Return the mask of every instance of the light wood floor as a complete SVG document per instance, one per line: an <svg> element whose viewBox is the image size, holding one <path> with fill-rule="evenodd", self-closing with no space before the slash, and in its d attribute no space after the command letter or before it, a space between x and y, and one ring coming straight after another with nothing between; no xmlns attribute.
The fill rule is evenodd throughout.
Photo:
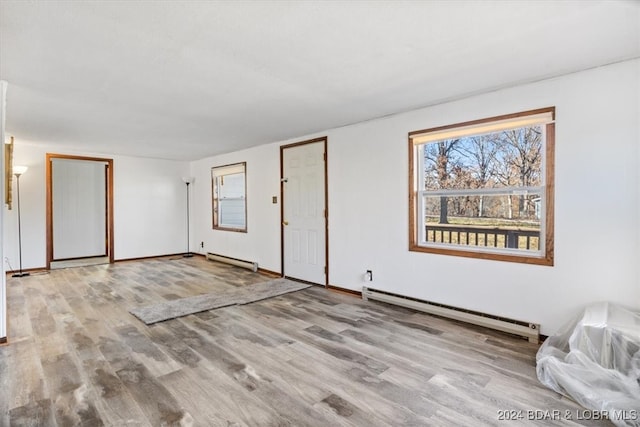
<svg viewBox="0 0 640 427"><path fill-rule="evenodd" d="M264 281L264 276L196 258L175 258L65 269L23 278L8 278L9 345L0 346L0 426L144 426L181 425L212 426L448 426L511 425L515 422L499 420L500 411L513 411L506 415L524 415L518 425L575 425L564 416L578 417L582 408L540 385L535 376L535 355L537 347L524 340L379 303L367 302L320 288L313 288L243 306L230 307L147 326L128 313L132 307ZM561 411L562 417L557 421L529 420L526 411ZM587 425L607 425L602 422L578 421Z"/></svg>

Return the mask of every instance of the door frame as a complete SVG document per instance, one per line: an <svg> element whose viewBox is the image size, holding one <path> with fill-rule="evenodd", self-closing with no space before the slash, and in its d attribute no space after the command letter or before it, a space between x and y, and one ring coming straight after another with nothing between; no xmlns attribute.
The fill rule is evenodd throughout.
<svg viewBox="0 0 640 427"><path fill-rule="evenodd" d="M109 259L109 263L114 263L114 242L113 187L113 159L105 158L79 156L50 153L46 153L46 249L47 253L46 262L46 269L49 270L53 257L53 179L52 160L57 159L91 161L106 163L107 167L106 178L106 222L107 226L106 235L106 246Z"/></svg>
<svg viewBox="0 0 640 427"><path fill-rule="evenodd" d="M284 193L284 150L296 147L320 142L324 142L324 202L325 216L324 221L325 225L324 229L325 237L325 281L324 286L326 289L329 285L329 232L328 221L329 217L328 196L328 158L327 153L328 137L325 136L280 146L280 215L281 237L281 273L282 277L286 277L285 264L285 249L284 226L284 206L285 202ZM300 281L300 279L294 279Z"/></svg>

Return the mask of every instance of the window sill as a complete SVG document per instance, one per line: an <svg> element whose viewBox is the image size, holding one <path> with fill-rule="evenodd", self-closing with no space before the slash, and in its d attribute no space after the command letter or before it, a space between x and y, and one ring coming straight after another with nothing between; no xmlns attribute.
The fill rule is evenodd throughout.
<svg viewBox="0 0 640 427"><path fill-rule="evenodd" d="M554 266L553 252L549 250L545 257L538 257L522 255L514 255L497 253L481 252L475 251L444 248L427 247L414 244L410 244L409 251L444 255L457 256L471 258L500 261L520 263L532 265L550 266Z"/></svg>

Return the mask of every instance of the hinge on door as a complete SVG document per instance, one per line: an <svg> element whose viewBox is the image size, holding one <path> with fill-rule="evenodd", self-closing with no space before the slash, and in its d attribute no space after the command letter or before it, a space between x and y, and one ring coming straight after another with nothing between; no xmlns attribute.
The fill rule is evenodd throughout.
<svg viewBox="0 0 640 427"><path fill-rule="evenodd" d="M327 266L324 266L324 274L327 275Z"/></svg>
<svg viewBox="0 0 640 427"><path fill-rule="evenodd" d="M324 153L323 154L323 159L326 163L327 157L327 156L326 152Z"/></svg>

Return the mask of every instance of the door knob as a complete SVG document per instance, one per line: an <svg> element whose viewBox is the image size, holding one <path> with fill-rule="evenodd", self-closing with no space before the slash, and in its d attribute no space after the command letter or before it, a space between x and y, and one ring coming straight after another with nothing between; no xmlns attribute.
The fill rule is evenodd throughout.
<svg viewBox="0 0 640 427"><path fill-rule="evenodd" d="M282 225L285 226L289 225L288 221L282 221Z"/></svg>

